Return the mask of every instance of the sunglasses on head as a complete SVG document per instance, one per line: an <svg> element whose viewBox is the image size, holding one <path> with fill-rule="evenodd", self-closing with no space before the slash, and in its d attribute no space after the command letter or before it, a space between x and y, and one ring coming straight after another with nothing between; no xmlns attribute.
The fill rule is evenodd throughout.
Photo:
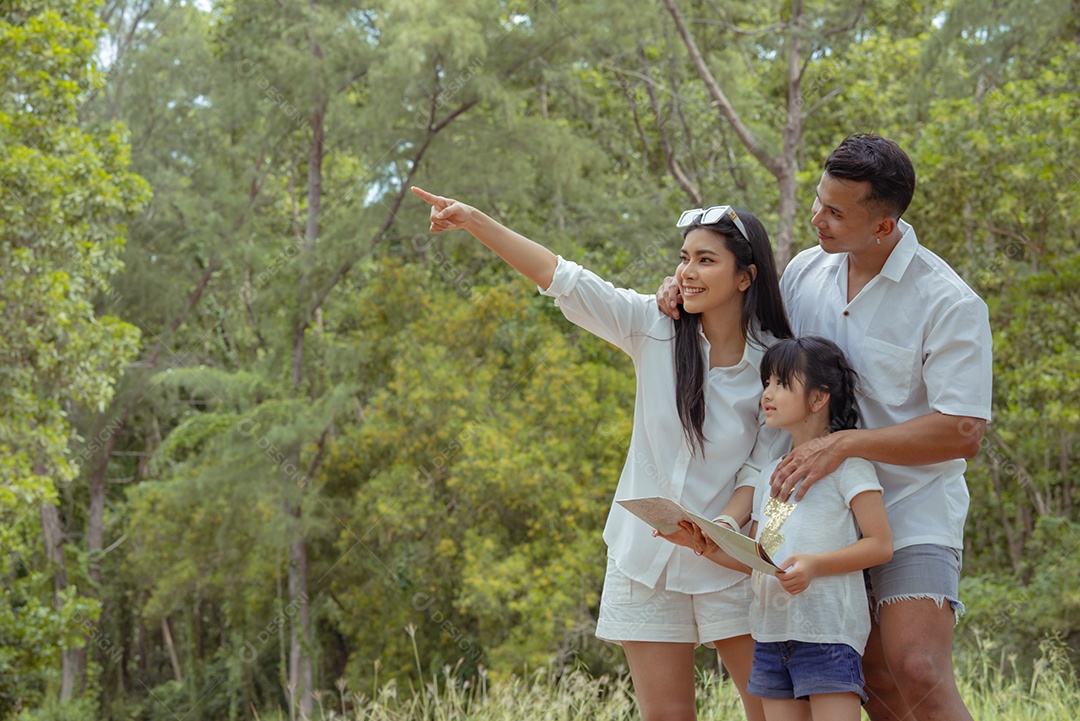
<svg viewBox="0 0 1080 721"><path fill-rule="evenodd" d="M731 220L747 241L749 241L749 236L743 223L734 210L731 205L718 205L703 209L699 208L683 211L675 227L682 228L695 224L706 225L711 225L716 223L725 216Z"/></svg>

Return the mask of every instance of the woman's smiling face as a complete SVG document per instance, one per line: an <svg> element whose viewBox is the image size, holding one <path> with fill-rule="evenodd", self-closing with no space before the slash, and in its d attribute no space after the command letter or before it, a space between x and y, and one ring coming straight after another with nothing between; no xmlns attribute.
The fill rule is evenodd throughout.
<svg viewBox="0 0 1080 721"><path fill-rule="evenodd" d="M682 297L684 311L699 314L715 309L728 307L732 302L741 309L744 295L751 282L749 274L739 269L734 255L727 249L725 239L719 233L703 228L695 228L686 235L680 254L680 262L675 275Z"/></svg>

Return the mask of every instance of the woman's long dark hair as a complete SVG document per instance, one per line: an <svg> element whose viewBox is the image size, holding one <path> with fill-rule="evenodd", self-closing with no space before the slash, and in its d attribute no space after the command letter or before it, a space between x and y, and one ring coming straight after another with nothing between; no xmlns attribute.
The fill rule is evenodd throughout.
<svg viewBox="0 0 1080 721"><path fill-rule="evenodd" d="M780 292L775 260L767 232L757 217L747 211L735 210L750 236L745 238L727 214L716 223L708 225L693 224L683 229L683 237L695 229L702 228L719 234L728 250L735 256L737 269L747 273L752 282L744 295L741 320L742 335L746 342L765 348L761 332L769 332L776 338L789 338L793 335L788 322ZM700 335L700 315L688 313L680 307L680 317L675 322L674 354L676 378L676 403L683 430L692 450L704 453L705 384L708 370Z"/></svg>
<svg viewBox="0 0 1080 721"><path fill-rule="evenodd" d="M763 385L774 375L787 387L797 378L801 381L807 394L816 389L829 393L829 431L854 429L859 421L856 397L857 375L848 362L842 350L833 342L819 336L806 336L778 341L766 352L762 360L760 372Z"/></svg>

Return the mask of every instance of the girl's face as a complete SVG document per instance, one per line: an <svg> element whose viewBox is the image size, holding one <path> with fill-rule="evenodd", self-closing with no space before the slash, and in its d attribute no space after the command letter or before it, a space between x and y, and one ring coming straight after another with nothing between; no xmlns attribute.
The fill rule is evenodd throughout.
<svg viewBox="0 0 1080 721"><path fill-rule="evenodd" d="M686 235L680 254L681 259L675 275L683 300L683 307L686 312L697 314L720 308L725 308L733 303L741 309L744 295L751 282L749 274L738 269L735 257L727 248L723 237L716 232L702 228L696 228Z"/></svg>
<svg viewBox="0 0 1080 721"><path fill-rule="evenodd" d="M761 403L767 426L782 429L790 429L804 422L812 415L813 411L802 380L797 377L792 378L790 384L784 384L777 376L771 375L762 392Z"/></svg>

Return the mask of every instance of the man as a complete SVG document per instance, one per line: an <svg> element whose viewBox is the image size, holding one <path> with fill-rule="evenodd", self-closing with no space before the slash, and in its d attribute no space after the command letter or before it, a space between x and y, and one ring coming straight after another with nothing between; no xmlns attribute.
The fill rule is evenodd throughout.
<svg viewBox="0 0 1080 721"><path fill-rule="evenodd" d="M875 462L892 528L895 552L891 562L869 570L870 592L876 619L864 659L869 704L864 708L874 721L912 717L921 721L971 718L958 693L952 669L952 629L963 608L958 595L964 525L969 499L963 475L966 461L978 452L991 406L991 336L986 305L945 262L918 243L914 229L900 218L912 198L916 178L910 159L896 143L876 135L855 134L845 139L827 159L812 210L819 246L799 254L782 274L781 287L795 335L821 335L839 344L859 374L863 429L837 432L795 448L777 468L772 481L774 494L786 499L801 478L793 499L797 501L847 457L860 457ZM677 315L677 288L667 280L658 297L662 310Z"/></svg>

